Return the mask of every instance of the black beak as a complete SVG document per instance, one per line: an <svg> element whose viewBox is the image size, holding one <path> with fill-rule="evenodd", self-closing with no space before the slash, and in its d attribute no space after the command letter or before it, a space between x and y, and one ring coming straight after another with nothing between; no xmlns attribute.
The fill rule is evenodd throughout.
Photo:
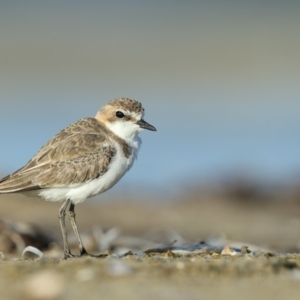
<svg viewBox="0 0 300 300"><path fill-rule="evenodd" d="M152 131L156 131L156 128L148 123L142 119L137 122L137 123L141 128L146 129Z"/></svg>

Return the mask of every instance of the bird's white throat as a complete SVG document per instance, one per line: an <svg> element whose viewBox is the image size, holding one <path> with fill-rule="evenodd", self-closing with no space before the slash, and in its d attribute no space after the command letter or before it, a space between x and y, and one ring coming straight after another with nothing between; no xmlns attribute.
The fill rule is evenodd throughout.
<svg viewBox="0 0 300 300"><path fill-rule="evenodd" d="M125 122L120 120L121 121L110 122L106 122L104 125L116 135L127 142L130 146L136 140L138 133L143 129L137 124L133 123L129 121Z"/></svg>

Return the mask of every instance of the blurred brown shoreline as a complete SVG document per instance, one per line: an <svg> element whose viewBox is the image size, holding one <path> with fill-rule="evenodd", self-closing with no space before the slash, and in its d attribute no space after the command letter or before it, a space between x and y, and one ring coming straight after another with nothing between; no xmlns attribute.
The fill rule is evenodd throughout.
<svg viewBox="0 0 300 300"><path fill-rule="evenodd" d="M300 191L298 186L266 188L249 181L232 179L226 181L224 185L220 184L217 188L195 188L177 195L172 199L160 201L156 195L151 202L151 193L146 193L143 197L126 195L123 200L121 195L116 198L99 196L86 201L82 204L77 205L77 219L79 228L82 233L90 232L96 227L106 231L116 227L124 236L147 237L150 233L155 242L163 244L170 242L166 240L165 231L171 231L186 241L198 242L202 240L210 241L216 238L261 246L275 251L300 252ZM61 238L59 224L57 216L61 203L55 203L27 197L20 195L0 195L0 219L20 221L33 224L48 233L53 240L60 243Z"/></svg>

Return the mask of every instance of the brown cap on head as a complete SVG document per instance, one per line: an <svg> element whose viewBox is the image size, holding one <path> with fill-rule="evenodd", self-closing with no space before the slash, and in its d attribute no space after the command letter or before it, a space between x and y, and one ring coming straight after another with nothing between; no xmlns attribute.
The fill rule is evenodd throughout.
<svg viewBox="0 0 300 300"><path fill-rule="evenodd" d="M116 98L107 103L103 108L106 106L111 106L115 108L118 108L130 111L132 111L138 114L143 114L144 112L144 108L143 108L141 103L133 99L127 98Z"/></svg>
<svg viewBox="0 0 300 300"><path fill-rule="evenodd" d="M116 115L116 111L119 110L125 112L131 113L134 112L134 115L140 115L142 116L144 112L144 108L143 108L141 103L135 100L127 98L117 98L113 100L112 100L102 107L98 112L95 118L102 123L111 122L115 121L117 119Z"/></svg>

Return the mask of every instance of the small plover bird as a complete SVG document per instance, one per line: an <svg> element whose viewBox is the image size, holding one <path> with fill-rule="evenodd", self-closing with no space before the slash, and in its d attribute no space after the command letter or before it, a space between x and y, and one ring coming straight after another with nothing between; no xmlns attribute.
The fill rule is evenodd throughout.
<svg viewBox="0 0 300 300"><path fill-rule="evenodd" d="M109 102L99 110L94 118L83 118L63 129L43 146L31 160L22 168L0 180L0 194L13 193L20 193L30 196L36 196L46 200L64 202L59 211L59 220L63 238L64 250L64 258L74 257L68 245L65 221L66 210L69 206L68 216L79 245L80 256L89 255L84 247L78 231L75 219L75 205L84 201L88 198L104 192L114 186L132 166L141 144L138 134L144 128L155 132L156 128L144 121L144 109L140 103L134 100L126 98L118 98Z"/></svg>

